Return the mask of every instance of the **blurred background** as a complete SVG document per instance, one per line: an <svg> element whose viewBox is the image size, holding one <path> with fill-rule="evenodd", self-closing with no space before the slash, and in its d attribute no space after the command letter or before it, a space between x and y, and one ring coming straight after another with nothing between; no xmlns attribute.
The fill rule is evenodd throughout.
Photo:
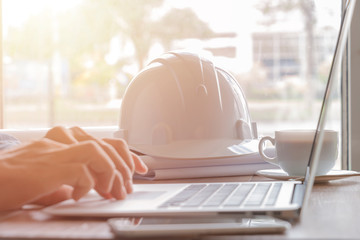
<svg viewBox="0 0 360 240"><path fill-rule="evenodd" d="M259 134L267 134L281 128L315 128L339 28L341 13L341 0L255 0L249 1L227 0L25 0L2 0L3 30L3 92L4 104L3 108L4 128L16 129L58 126L114 126L118 124L121 100L128 83L150 60L169 50L188 49L202 52L212 57L215 62L232 73L239 82L247 98L252 120L258 123ZM340 126L340 92L335 100L333 115L335 125Z"/></svg>

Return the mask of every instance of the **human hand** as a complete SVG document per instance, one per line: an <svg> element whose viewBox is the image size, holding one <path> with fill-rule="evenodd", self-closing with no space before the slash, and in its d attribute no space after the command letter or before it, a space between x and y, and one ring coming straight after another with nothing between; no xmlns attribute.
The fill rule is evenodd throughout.
<svg viewBox="0 0 360 240"><path fill-rule="evenodd" d="M89 141L93 142L102 148L105 153L110 157L111 161L115 164L116 169L120 174L117 180L121 183L120 185L127 191L124 191L125 195L132 192L132 176L134 172L141 173L147 173L147 168L144 163L140 160L138 156L130 152L126 142L122 139L109 138L99 139L92 136L87 133L82 129L78 127L73 127L69 129L62 127L55 127L50 129L44 137L64 144L71 145L83 142L87 142ZM98 193L104 197L111 198L108 192L104 193L102 188L95 187ZM116 190L119 190L115 187L113 190L116 196Z"/></svg>
<svg viewBox="0 0 360 240"><path fill-rule="evenodd" d="M84 196L89 190L93 188L103 197L121 199L125 198L127 193L132 192L132 176L134 172L143 173L147 171L146 167L138 157L130 152L125 142L119 139L98 139L88 134L78 127L67 129L60 127L55 127L46 134L45 138L27 145L6 151L2 153L0 171L7 168L8 171L0 172L1 178L5 177L5 180L9 180L7 186L3 186L2 193L7 193L4 202L0 205L6 209L6 203L11 203L7 209L21 206L26 203L32 202L45 204L49 204L66 199L70 197L77 200Z"/></svg>

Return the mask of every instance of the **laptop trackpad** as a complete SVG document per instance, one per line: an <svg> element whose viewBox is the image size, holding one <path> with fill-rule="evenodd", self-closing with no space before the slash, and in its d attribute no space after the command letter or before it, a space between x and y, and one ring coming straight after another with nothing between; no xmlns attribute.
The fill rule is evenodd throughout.
<svg viewBox="0 0 360 240"><path fill-rule="evenodd" d="M132 200L150 200L155 199L166 193L166 191L136 191L138 192L133 192L133 193L128 195L127 198L127 199Z"/></svg>

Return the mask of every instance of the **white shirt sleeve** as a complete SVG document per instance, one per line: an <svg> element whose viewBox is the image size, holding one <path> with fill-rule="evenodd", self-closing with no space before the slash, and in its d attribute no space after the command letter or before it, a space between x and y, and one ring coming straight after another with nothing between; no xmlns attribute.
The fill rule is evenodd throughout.
<svg viewBox="0 0 360 240"><path fill-rule="evenodd" d="M15 146L20 144L20 141L14 137L10 135L2 133L0 133L0 150L1 150Z"/></svg>

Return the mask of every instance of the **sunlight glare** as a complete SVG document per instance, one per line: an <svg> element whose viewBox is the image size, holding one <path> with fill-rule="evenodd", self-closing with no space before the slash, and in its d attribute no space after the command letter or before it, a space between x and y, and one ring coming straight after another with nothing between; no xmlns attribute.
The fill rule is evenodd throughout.
<svg viewBox="0 0 360 240"><path fill-rule="evenodd" d="M36 14L45 9L48 9L54 12L55 14L59 12L67 10L74 7L79 4L82 0L30 0L32 1L26 0L3 0L3 9L6 9L8 11L3 11L3 20L5 28L8 26L21 26L27 19L29 17Z"/></svg>

